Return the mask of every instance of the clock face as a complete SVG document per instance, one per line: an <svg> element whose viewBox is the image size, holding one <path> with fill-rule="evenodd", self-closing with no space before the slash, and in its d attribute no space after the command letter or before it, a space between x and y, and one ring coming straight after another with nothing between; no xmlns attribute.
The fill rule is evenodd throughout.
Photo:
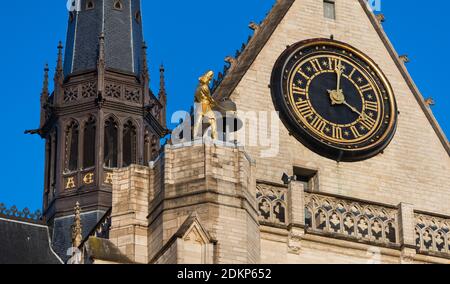
<svg viewBox="0 0 450 284"><path fill-rule="evenodd" d="M361 52L346 44L330 40L318 39L298 43L290 47L281 55L274 68L271 85L273 99L283 121L293 135L312 150L323 156L340 161L358 161L370 158L384 150L392 139L396 130L397 112L396 104L392 89L385 76L374 62Z"/></svg>

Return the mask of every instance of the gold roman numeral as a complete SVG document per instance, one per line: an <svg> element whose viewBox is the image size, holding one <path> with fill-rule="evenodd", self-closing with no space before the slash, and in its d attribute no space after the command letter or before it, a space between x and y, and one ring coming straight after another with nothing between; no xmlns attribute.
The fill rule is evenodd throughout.
<svg viewBox="0 0 450 284"><path fill-rule="evenodd" d="M377 112L379 111L378 103L376 102L369 101L365 101L365 107L368 111L369 110Z"/></svg>
<svg viewBox="0 0 450 284"><path fill-rule="evenodd" d="M375 125L376 124L376 120L372 118L371 117L366 115L363 120L360 121L361 124L369 130L373 128Z"/></svg>
<svg viewBox="0 0 450 284"><path fill-rule="evenodd" d="M353 69L349 75L348 76L349 79L351 79L354 74L356 71L356 70L354 67Z"/></svg>
<svg viewBox="0 0 450 284"><path fill-rule="evenodd" d="M340 60L336 58L331 58L330 56L329 61L329 69L333 71L334 71L338 68Z"/></svg>
<svg viewBox="0 0 450 284"><path fill-rule="evenodd" d="M327 125L325 121L324 121L320 118L316 116L311 123L311 127L312 126L317 130L320 132L323 132L326 126Z"/></svg>
<svg viewBox="0 0 450 284"><path fill-rule="evenodd" d="M310 77L303 72L302 70L298 70L298 74L299 74L305 78L306 80L310 80Z"/></svg>
<svg viewBox="0 0 450 284"><path fill-rule="evenodd" d="M322 68L318 59L314 59L310 61L310 63L315 71L316 72L322 71Z"/></svg>
<svg viewBox="0 0 450 284"><path fill-rule="evenodd" d="M335 126L333 126L332 129L332 135L334 139L343 140L343 135L342 128Z"/></svg>
<svg viewBox="0 0 450 284"><path fill-rule="evenodd" d="M360 86L359 88L362 93L372 90L372 88L371 84L366 84L368 85Z"/></svg>
<svg viewBox="0 0 450 284"><path fill-rule="evenodd" d="M355 138L360 138L362 136L358 130L355 126L353 126L350 128Z"/></svg>
<svg viewBox="0 0 450 284"><path fill-rule="evenodd" d="M309 103L307 101L299 100L300 101L296 102L296 107L297 105L298 109L302 115L303 117L308 118L312 116L313 116L313 112L311 108L310 107Z"/></svg>
<svg viewBox="0 0 450 284"><path fill-rule="evenodd" d="M293 93L296 94L302 95L306 95L306 89L304 89L297 87L293 87Z"/></svg>

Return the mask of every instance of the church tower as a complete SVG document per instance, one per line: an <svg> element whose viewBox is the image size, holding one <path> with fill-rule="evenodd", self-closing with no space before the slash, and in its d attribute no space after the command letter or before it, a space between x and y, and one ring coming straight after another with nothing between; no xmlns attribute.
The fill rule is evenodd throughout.
<svg viewBox="0 0 450 284"><path fill-rule="evenodd" d="M44 216L53 229L54 246L58 253L64 254L70 243L70 227L73 222L73 207L78 201L81 205L83 214L83 232L87 234L110 209L112 202L111 186L113 170L134 164L146 165L160 154L160 139L167 134L165 118L166 98L163 69L161 68L161 89L157 98L149 88L150 77L147 63L146 46L143 40L140 0L81 0L74 11L70 11L65 54L61 42L58 47L58 57L54 80L54 90L51 94L48 89L48 67L45 68L44 85L41 97L41 121L39 130L35 131L46 141L44 208Z"/></svg>

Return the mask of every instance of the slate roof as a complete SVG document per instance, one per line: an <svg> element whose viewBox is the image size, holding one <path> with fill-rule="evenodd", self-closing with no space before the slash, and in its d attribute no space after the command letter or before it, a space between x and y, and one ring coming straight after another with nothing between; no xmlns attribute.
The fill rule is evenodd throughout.
<svg viewBox="0 0 450 284"><path fill-rule="evenodd" d="M31 223L22 222L4 218L0 218L0 264L62 264L62 261L51 248L51 244L48 226Z"/></svg>
<svg viewBox="0 0 450 284"><path fill-rule="evenodd" d="M111 70L138 75L140 74L141 69L142 51L143 43L142 24L141 20L136 18L140 11L140 0L122 1L123 8L119 10L114 7L115 0L106 0L95 5L93 9L85 9L82 4L82 8L80 12L72 14L68 24L67 37L64 66L64 74L67 76L74 74L86 72L94 70L97 65L98 54L99 36L103 33L105 37L105 50L106 68Z"/></svg>

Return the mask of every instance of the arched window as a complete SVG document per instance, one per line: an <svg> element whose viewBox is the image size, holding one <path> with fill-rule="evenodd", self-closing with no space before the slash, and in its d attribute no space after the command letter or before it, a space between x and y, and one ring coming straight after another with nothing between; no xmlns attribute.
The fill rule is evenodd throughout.
<svg viewBox="0 0 450 284"><path fill-rule="evenodd" d="M105 166L110 168L114 168L118 166L118 126L113 118L109 118L109 119L105 121L104 140L104 162Z"/></svg>
<svg viewBox="0 0 450 284"><path fill-rule="evenodd" d="M123 134L123 166L126 167L132 164L136 164L137 148L137 140L136 127L131 123L133 122L129 121L124 125Z"/></svg>
<svg viewBox="0 0 450 284"><path fill-rule="evenodd" d="M84 136L83 147L84 151L83 156L83 168L85 169L90 168L95 166L96 133L96 121L94 117L90 117L88 121L86 123L84 127Z"/></svg>
<svg viewBox="0 0 450 284"><path fill-rule="evenodd" d="M65 167L66 171L76 171L78 168L78 148L79 130L79 126L77 122L73 121L66 126L66 134L65 139L66 137L65 150Z"/></svg>

